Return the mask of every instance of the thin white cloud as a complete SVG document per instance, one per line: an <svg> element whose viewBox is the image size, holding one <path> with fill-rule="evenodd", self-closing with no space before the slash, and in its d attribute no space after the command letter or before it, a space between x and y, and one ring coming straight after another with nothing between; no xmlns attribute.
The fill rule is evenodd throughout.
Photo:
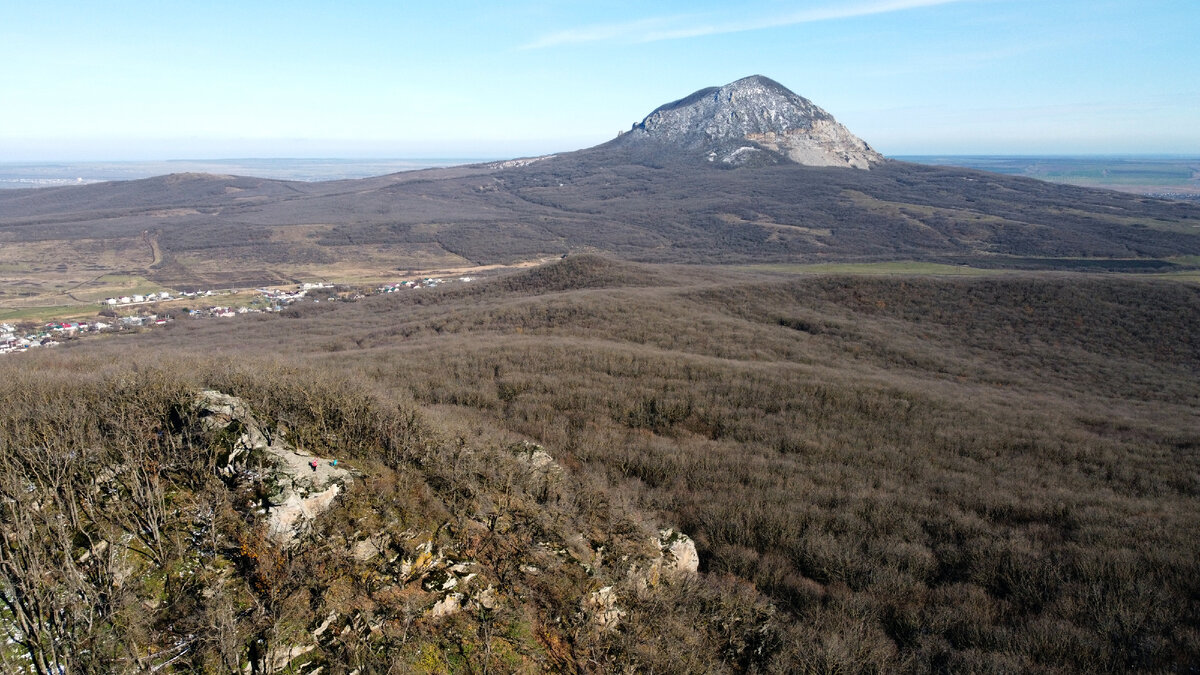
<svg viewBox="0 0 1200 675"><path fill-rule="evenodd" d="M991 50L979 51L963 51L950 54L935 52L923 55L908 56L904 61L899 61L873 68L856 70L856 76L863 78L871 77L880 79L921 75L928 75L975 70L998 61L1013 59L1064 46L1063 42L1044 42L1029 42Z"/></svg>
<svg viewBox="0 0 1200 675"><path fill-rule="evenodd" d="M537 49L567 45L603 42L643 43L751 31L817 22L868 16L963 2L968 0L878 0L847 5L813 8L781 15L751 19L701 22L694 16L682 16L651 18L622 23L592 25L548 34L520 48L525 49Z"/></svg>
<svg viewBox="0 0 1200 675"><path fill-rule="evenodd" d="M639 41L638 36L652 35L658 32L670 30L674 27L696 20L695 15L675 15L677 16L649 18L630 22L607 24L598 24L551 33L523 46L522 49L536 49L571 44L612 41Z"/></svg>

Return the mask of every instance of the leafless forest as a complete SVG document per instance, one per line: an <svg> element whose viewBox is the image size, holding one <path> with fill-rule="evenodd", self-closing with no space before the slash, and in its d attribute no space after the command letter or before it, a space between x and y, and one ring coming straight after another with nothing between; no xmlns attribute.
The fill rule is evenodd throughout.
<svg viewBox="0 0 1200 675"><path fill-rule="evenodd" d="M169 328L7 358L0 362L0 511L6 669L51 672L242 672L509 672L1192 672L1200 658L1200 289L1192 284L1076 274L1011 274L961 278L767 275L724 268L637 264L586 255L478 282L219 322L177 321ZM354 469L357 478L293 548L265 538L254 466L228 476L217 469L231 438L197 426L187 403L203 388L242 397L282 438ZM411 532L475 565L469 588L494 588L498 601L435 618L429 589L392 563L418 556ZM655 531L674 526L696 540L701 574L640 584L631 571ZM551 480L513 459L532 446L544 448L563 470ZM612 586L620 620L598 623L588 598ZM389 553L366 561L350 554L358 543L375 537ZM312 649L283 662L271 656L282 646L313 643Z"/></svg>

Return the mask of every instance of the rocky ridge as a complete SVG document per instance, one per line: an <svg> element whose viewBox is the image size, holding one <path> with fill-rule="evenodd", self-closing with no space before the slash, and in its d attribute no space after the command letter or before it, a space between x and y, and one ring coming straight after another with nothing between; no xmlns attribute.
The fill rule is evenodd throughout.
<svg viewBox="0 0 1200 675"><path fill-rule="evenodd" d="M818 106L766 77L754 75L723 86L702 89L684 98L659 107L617 140L625 144L657 143L706 154L708 161L731 165L788 161L804 165L868 169L885 158Z"/></svg>
<svg viewBox="0 0 1200 675"><path fill-rule="evenodd" d="M337 466L337 460L318 457L296 448L287 442L279 430L274 433L260 424L245 401L237 397L206 389L197 394L194 402L201 428L230 436L230 449L218 464L219 473L231 478L255 458L263 466L270 492L260 507L267 512L268 533L284 545L293 544L311 521L332 506L335 499L352 479L350 471Z"/></svg>
<svg viewBox="0 0 1200 675"><path fill-rule="evenodd" d="M196 427L223 448L215 463L218 474L231 485L262 484L261 499L242 500L238 508L263 522L274 545L289 549L310 545L315 537L379 590L377 595L410 598L416 612L408 619L434 622L465 611L474 617L514 609L528 593L531 579L569 577L598 590L581 593L577 614L599 632L615 630L627 615L624 602L658 584L678 581L699 573L699 558L693 539L671 527L633 547L640 552L613 557L607 549L613 540L597 541L578 532L547 533L509 579L497 571L496 561L479 556L479 548L467 549L442 535L449 521L435 529L384 527L380 530L344 532L333 537L313 531L314 522L322 514L337 507L355 479L369 480L328 458L316 456L290 443L287 424L258 417L245 399L213 390L196 392L191 403ZM269 670L291 670L311 675L322 672L325 662L316 655L335 652L347 639L376 644L383 640L389 620L384 613L360 608L329 611L290 639L269 645L259 657ZM567 473L541 445L523 440L492 457L492 461L511 462L525 493L541 501L557 493ZM465 520L471 538L503 537L514 525L512 516L495 512L490 519L475 513Z"/></svg>

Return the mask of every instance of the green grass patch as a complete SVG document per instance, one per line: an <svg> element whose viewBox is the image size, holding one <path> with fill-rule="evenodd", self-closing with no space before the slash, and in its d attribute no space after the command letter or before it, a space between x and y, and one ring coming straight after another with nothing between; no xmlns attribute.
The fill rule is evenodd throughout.
<svg viewBox="0 0 1200 675"><path fill-rule="evenodd" d="M32 321L46 321L77 318L96 316L97 310L89 305L61 305L59 306L49 306L20 308L0 309L0 321L7 322Z"/></svg>
<svg viewBox="0 0 1200 675"><path fill-rule="evenodd" d="M106 298L139 295L146 295L170 289L139 275L117 274L105 274L69 290L73 296L83 302L89 302L102 303Z"/></svg>

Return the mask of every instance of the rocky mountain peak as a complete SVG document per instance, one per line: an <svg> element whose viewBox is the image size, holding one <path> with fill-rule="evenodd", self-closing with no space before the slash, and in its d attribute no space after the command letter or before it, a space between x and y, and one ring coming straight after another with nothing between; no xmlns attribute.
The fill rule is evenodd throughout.
<svg viewBox="0 0 1200 675"><path fill-rule="evenodd" d="M828 112L776 82L761 75L753 75L720 87L702 89L682 99L660 106L621 137L627 143L656 142L686 150L707 152L709 161L738 165L754 160L755 156L765 152L803 165L866 168L883 160L882 156L836 121Z"/></svg>

